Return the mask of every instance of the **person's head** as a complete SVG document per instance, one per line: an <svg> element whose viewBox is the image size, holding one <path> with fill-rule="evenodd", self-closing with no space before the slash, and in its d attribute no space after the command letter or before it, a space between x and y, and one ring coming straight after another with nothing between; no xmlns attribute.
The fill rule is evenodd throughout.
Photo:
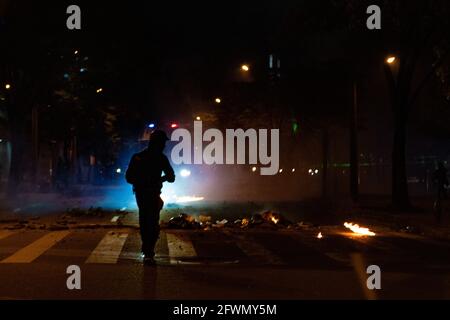
<svg viewBox="0 0 450 320"><path fill-rule="evenodd" d="M166 143L169 139L164 131L160 130L155 130L151 133L149 142L148 147L162 152L165 147Z"/></svg>

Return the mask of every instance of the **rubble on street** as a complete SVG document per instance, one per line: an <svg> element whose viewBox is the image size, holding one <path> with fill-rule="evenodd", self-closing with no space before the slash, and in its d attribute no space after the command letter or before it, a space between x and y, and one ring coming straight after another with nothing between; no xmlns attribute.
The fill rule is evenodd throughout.
<svg viewBox="0 0 450 320"><path fill-rule="evenodd" d="M182 229L201 229L206 231L208 230L220 228L239 228L243 229L250 228L265 228L270 229L289 228L294 224L278 213L267 211L260 214L254 214L250 217L245 217L230 221L226 219L217 220L214 222L211 216L203 215L196 216L183 213L181 213L177 216L170 218L168 222L162 222L161 225L163 228Z"/></svg>

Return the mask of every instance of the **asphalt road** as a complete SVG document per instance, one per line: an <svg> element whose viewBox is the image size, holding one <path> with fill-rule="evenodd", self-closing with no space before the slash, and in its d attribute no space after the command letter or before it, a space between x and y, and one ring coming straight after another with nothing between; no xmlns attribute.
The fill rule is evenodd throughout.
<svg viewBox="0 0 450 320"><path fill-rule="evenodd" d="M280 230L223 228L206 231L174 230L164 230L157 244L157 267L143 266L139 253L140 243L138 230L131 228L74 229L57 231L39 230L10 230L0 229L0 298L5 299L420 299L450 299L450 244L421 237L384 231L373 237L355 236L341 228L322 228L323 239L317 239L317 230ZM381 268L381 290L368 290L366 267L373 264ZM66 271L69 265L78 265L81 271L81 289L68 290L66 283L69 276Z"/></svg>

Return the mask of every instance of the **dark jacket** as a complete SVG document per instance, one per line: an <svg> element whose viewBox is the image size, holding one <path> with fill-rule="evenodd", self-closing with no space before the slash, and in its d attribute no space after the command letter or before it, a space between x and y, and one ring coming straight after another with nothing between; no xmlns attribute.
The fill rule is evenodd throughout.
<svg viewBox="0 0 450 320"><path fill-rule="evenodd" d="M175 178L174 170L170 164L168 159L164 154L149 147L141 152L134 154L131 159L126 174L126 179L128 183L132 184L135 191L145 190L157 192L161 193L163 181L174 182ZM163 172L165 176L161 176Z"/></svg>

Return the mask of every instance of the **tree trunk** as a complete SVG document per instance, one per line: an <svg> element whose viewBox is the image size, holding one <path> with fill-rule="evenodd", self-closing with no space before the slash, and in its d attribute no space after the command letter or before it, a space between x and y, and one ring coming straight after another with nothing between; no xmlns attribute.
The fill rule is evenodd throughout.
<svg viewBox="0 0 450 320"><path fill-rule="evenodd" d="M409 109L409 95L414 64L409 63L406 59L400 58L400 63L397 76L394 79L394 74L389 66L385 63L385 68L391 100L393 113L394 127L394 133L392 157L392 203L393 207L400 210L404 210L410 208L407 182L406 165L406 146L407 124Z"/></svg>
<svg viewBox="0 0 450 320"><path fill-rule="evenodd" d="M410 207L407 182L406 165L406 132L407 128L406 121L407 123L406 116L398 112L394 116L394 136L392 158L392 202L393 206L399 209L406 209Z"/></svg>

